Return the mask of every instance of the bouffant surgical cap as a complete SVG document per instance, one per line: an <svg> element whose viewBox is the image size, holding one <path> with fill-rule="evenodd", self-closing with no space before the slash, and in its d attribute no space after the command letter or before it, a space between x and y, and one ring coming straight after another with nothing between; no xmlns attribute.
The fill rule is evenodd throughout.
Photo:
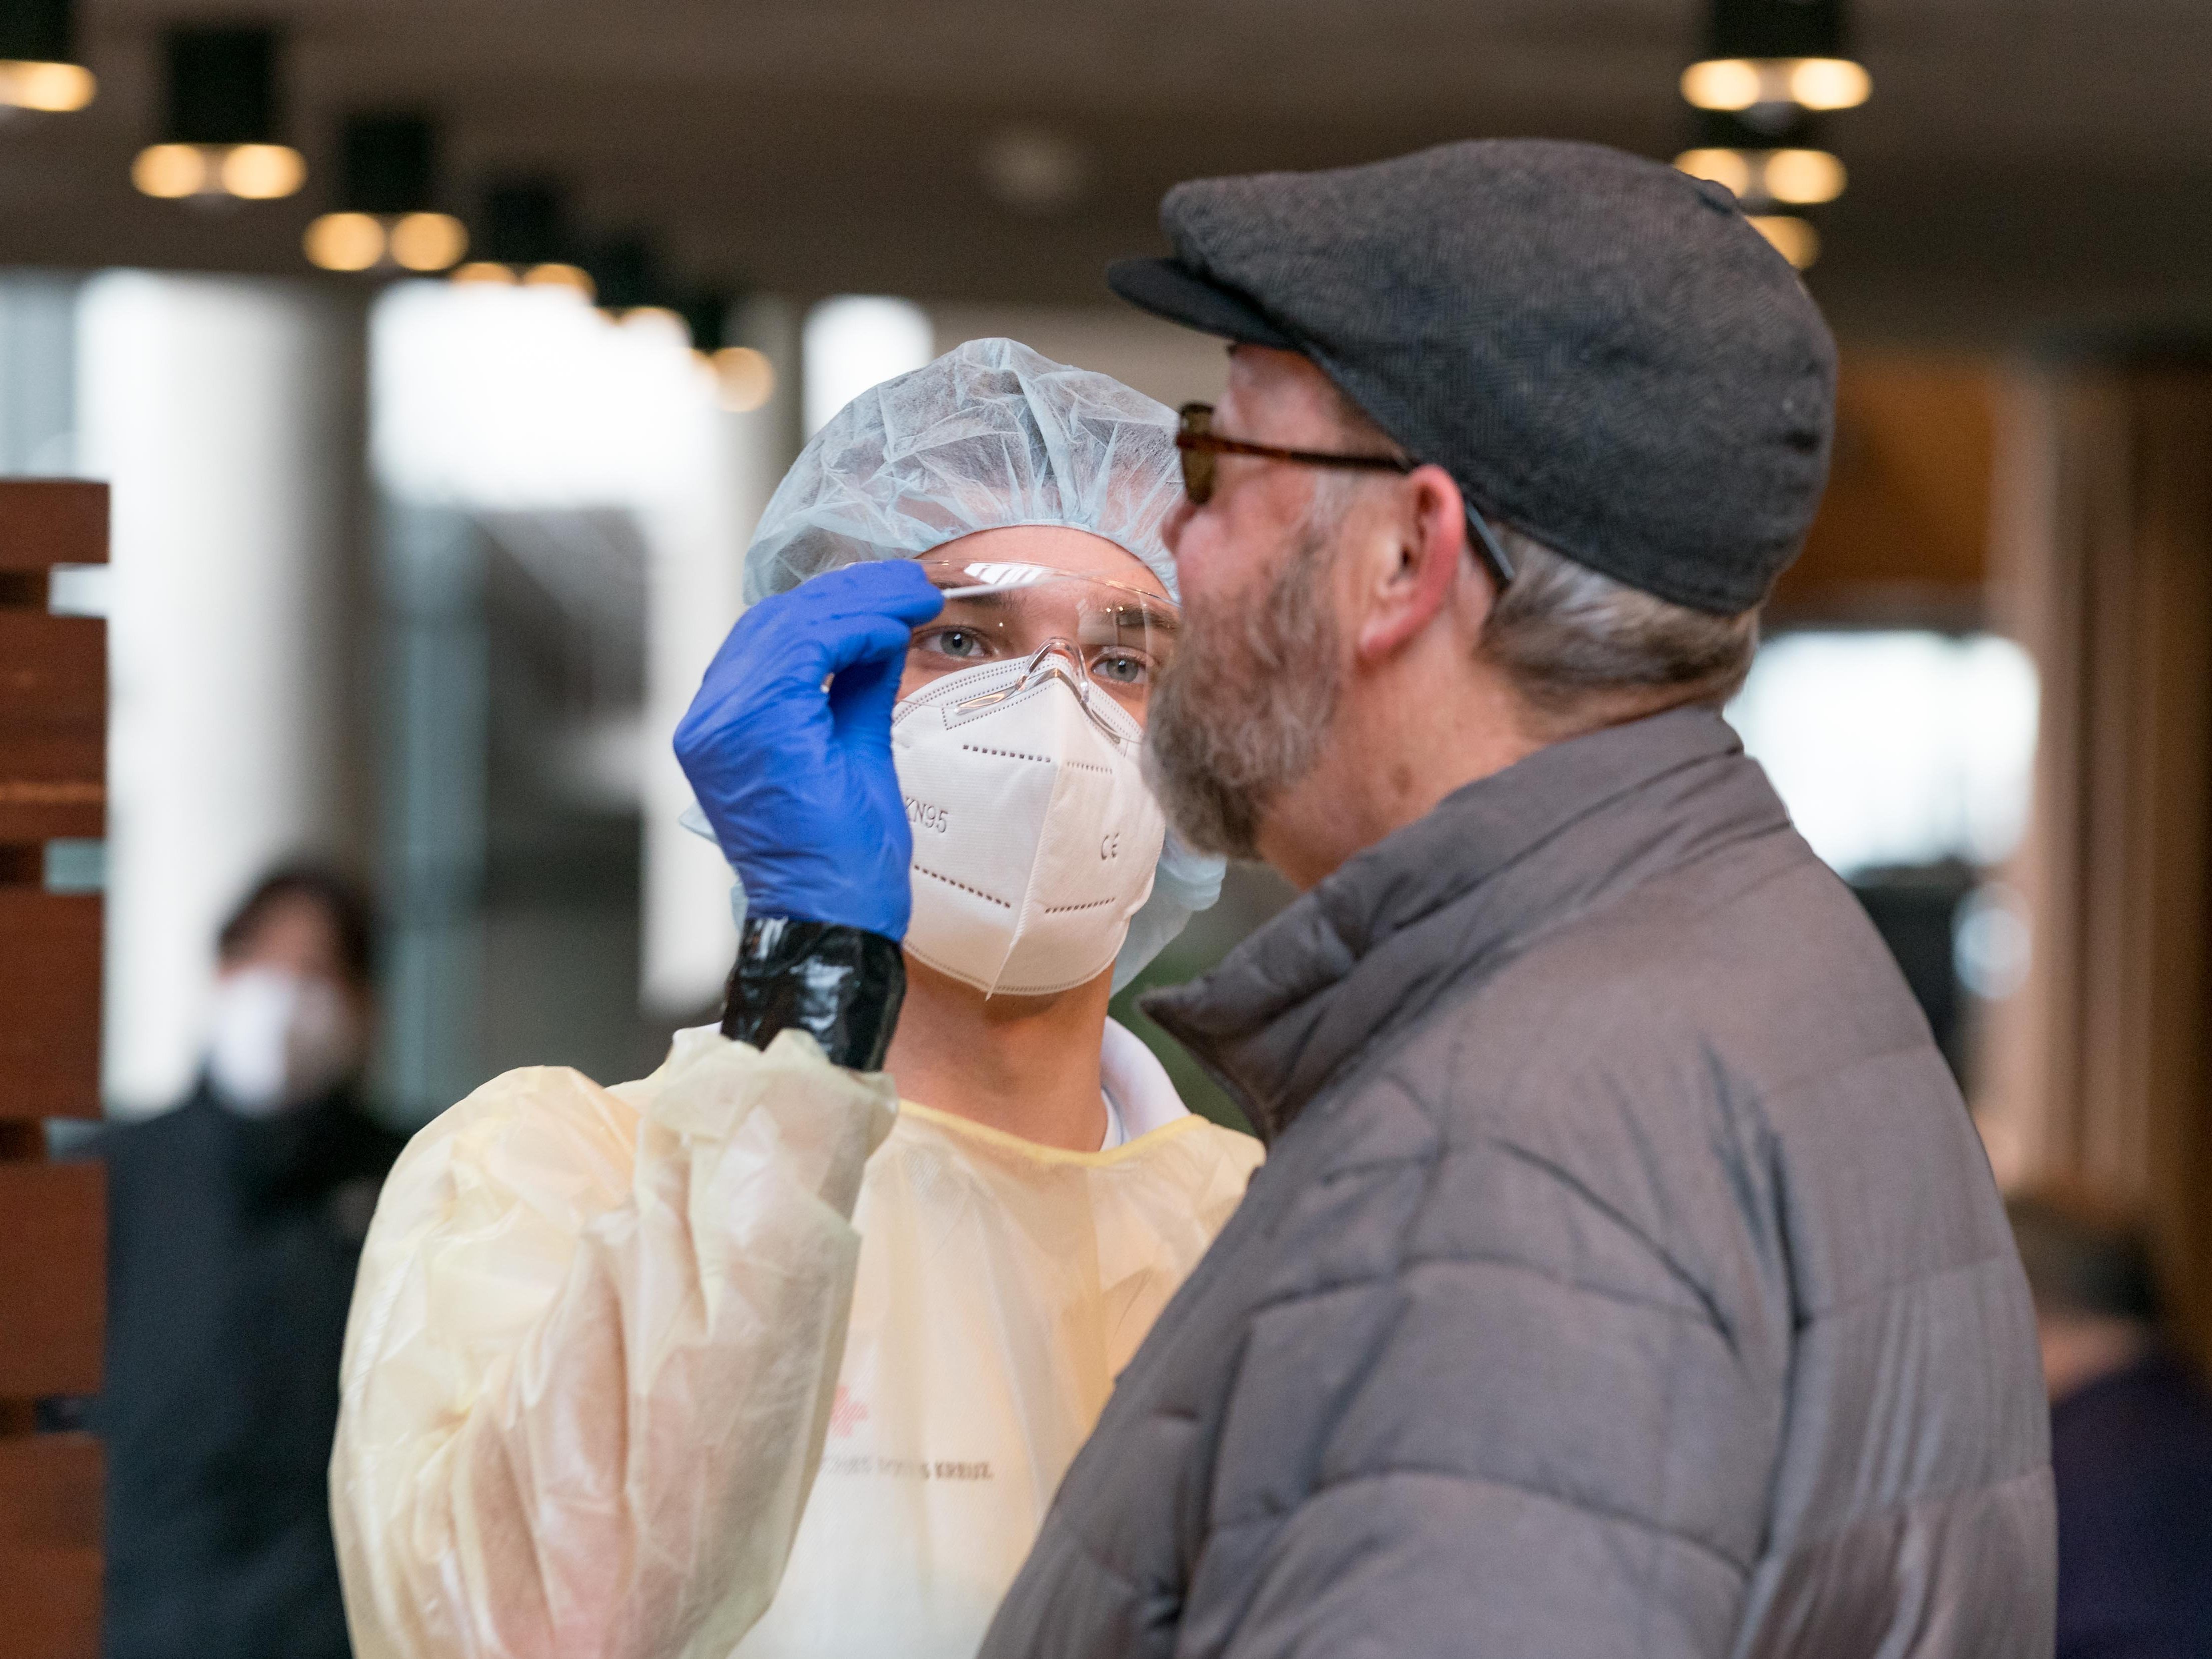
<svg viewBox="0 0 2212 1659"><path fill-rule="evenodd" d="M1103 374L1057 363L1010 338L970 340L923 368L880 384L852 400L808 442L768 504L746 553L743 586L748 605L831 568L867 560L919 556L961 537L992 529L1030 526L1064 526L1094 533L1136 556L1179 599L1173 560L1160 537L1161 525L1182 493L1173 415L1165 406ZM1114 988L1126 985L1220 894L1224 862L1187 849L1170 829L1156 870L1153 893L1134 917L1114 969ZM742 892L733 895L742 926Z"/></svg>
<svg viewBox="0 0 2212 1659"><path fill-rule="evenodd" d="M1160 538L1161 524L1182 491L1173 416L1165 406L1103 374L1056 363L1012 339L969 340L923 368L880 384L852 400L808 442L769 503L745 556L744 594L749 603L830 568L865 560L919 556L950 541L977 532L1019 526L1060 526L1097 534L1141 560L1175 597L1174 563Z"/></svg>

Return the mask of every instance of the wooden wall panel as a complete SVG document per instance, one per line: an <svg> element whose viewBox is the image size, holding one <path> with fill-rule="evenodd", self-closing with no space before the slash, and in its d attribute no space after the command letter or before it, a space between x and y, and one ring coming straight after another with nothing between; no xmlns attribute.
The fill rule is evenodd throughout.
<svg viewBox="0 0 2212 1659"><path fill-rule="evenodd" d="M40 609L0 608L0 843L31 843L58 837L99 837L104 833L105 720L106 665L104 624L97 619L51 617Z"/></svg>
<svg viewBox="0 0 2212 1659"><path fill-rule="evenodd" d="M103 1167L95 1163L50 1164L27 1160L0 1163L0 1396L22 1399L96 1393L101 1375L106 1235Z"/></svg>
<svg viewBox="0 0 2212 1659"><path fill-rule="evenodd" d="M1828 486L1802 554L1777 583L1773 615L1779 623L1972 623L1979 618L1986 571L1998 385L1985 361L1909 354L1851 352L1842 362L1838 392L1837 432Z"/></svg>
<svg viewBox="0 0 2212 1659"><path fill-rule="evenodd" d="M43 572L57 564L94 564L107 562L109 491L105 484L76 480L10 480L0 485L0 571Z"/></svg>
<svg viewBox="0 0 2212 1659"><path fill-rule="evenodd" d="M97 1443L86 1435L0 1437L0 1652L38 1659L94 1659L98 1653L102 1572L101 1451Z"/></svg>
<svg viewBox="0 0 2212 1659"><path fill-rule="evenodd" d="M52 894L28 885L0 885L0 1120L100 1115L98 1011L100 981L101 901L97 895Z"/></svg>
<svg viewBox="0 0 2212 1659"><path fill-rule="evenodd" d="M47 612L52 566L106 562L107 489L79 481L0 481L0 1655L54 1659L95 1659L100 1638L102 1469L100 1447L86 1436L34 1433L36 1400L95 1393L100 1388L105 1316L105 1171L98 1164L48 1164L42 1118L99 1114L101 901L43 890L45 842L104 835L106 661L103 623Z"/></svg>

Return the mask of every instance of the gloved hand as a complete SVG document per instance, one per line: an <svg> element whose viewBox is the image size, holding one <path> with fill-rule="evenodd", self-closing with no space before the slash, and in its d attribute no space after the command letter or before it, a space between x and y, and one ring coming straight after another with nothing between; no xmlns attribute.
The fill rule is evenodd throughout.
<svg viewBox="0 0 2212 1659"><path fill-rule="evenodd" d="M909 921L911 836L892 760L890 725L913 629L939 613L944 602L918 563L895 558L832 570L749 608L720 648L675 738L676 754L745 892L749 915L780 916L860 927L898 941Z"/></svg>

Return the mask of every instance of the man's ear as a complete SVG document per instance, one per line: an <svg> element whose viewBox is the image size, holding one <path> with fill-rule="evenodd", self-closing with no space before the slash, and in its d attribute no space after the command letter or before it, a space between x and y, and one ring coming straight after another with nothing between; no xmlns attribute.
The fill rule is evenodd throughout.
<svg viewBox="0 0 2212 1659"><path fill-rule="evenodd" d="M1453 600L1464 568L1474 578L1464 499L1455 480L1440 466L1425 464L1406 476L1395 493L1398 510L1389 527L1395 544L1395 558L1373 572L1363 621L1355 642L1356 655L1364 663L1376 663L1397 653L1421 634ZM1486 584L1483 599L1486 612L1489 596Z"/></svg>

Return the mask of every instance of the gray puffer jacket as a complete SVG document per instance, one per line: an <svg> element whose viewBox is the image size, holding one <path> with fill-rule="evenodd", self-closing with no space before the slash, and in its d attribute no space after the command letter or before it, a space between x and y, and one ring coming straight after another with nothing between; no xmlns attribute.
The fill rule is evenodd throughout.
<svg viewBox="0 0 2212 1659"><path fill-rule="evenodd" d="M1245 1201L1127 1369L984 1645L986 1656L1644 1659L2046 1659L2053 1644L2054 1523L2045 1404L2027 1293L1983 1151L1925 1024L1864 914L1794 831L1762 775L1717 715L1682 709L1544 750L1350 861L1196 985L1154 1001L1156 1013L1236 1092L1273 1146Z"/></svg>

